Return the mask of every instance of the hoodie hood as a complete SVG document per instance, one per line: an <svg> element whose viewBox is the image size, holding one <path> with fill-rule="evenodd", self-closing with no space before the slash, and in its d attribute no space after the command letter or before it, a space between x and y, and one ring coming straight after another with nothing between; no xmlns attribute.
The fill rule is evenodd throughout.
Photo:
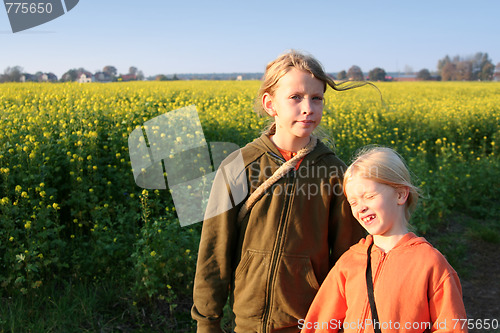
<svg viewBox="0 0 500 333"><path fill-rule="evenodd" d="M424 244L429 244L425 238L416 236L413 232L407 232L389 252L394 251L398 251L412 246ZM358 253L366 253L369 245L373 243L373 235L368 235L367 237L362 239L356 244L351 247L352 250ZM372 251L376 251L376 247L373 248Z"/></svg>

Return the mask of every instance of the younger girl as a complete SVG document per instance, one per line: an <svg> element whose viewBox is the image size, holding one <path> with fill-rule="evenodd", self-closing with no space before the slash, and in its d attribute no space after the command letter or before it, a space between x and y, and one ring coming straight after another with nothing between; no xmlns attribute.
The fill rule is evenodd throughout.
<svg viewBox="0 0 500 333"><path fill-rule="evenodd" d="M408 231L408 221L418 199L418 190L411 182L409 171L398 154L393 149L377 147L362 152L346 171L344 178L344 190L354 216L370 235L349 249L338 261L325 280L314 300L305 320L301 321L302 332L336 332L342 329L346 332L384 332L465 332L464 324L466 317L459 278L442 254L425 240Z"/></svg>
<svg viewBox="0 0 500 333"><path fill-rule="evenodd" d="M221 332L221 317L229 294L233 295L232 302L236 332L299 332L298 320L304 317L320 285L335 262L342 253L364 236L364 232L350 212L343 194L341 181L346 166L336 155L312 134L321 121L323 109L323 96L327 86L342 91L326 74L319 63L312 57L291 50L268 65L257 100L257 110L273 118L274 122L270 129L240 150L244 163L244 171L249 195L243 202L224 212L204 220L198 256L197 268L194 285L192 316L198 323L198 332ZM210 197L208 207L216 205L229 196L235 204L238 193L230 190L246 187L231 181L231 175L241 172L223 172L230 163L231 155L219 168Z"/></svg>

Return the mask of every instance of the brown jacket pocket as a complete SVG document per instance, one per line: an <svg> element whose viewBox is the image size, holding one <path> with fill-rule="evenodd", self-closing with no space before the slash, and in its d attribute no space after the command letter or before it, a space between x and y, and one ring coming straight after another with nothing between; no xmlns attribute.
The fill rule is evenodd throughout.
<svg viewBox="0 0 500 333"><path fill-rule="evenodd" d="M267 286L268 273L270 258L270 252L262 251L247 250L236 269L235 273L234 290L234 301L233 310L237 318L255 319L260 320L264 312Z"/></svg>
<svg viewBox="0 0 500 333"><path fill-rule="evenodd" d="M311 304L319 288L319 284L315 275L310 258L306 256L292 255L283 255L281 263L278 272L278 278L275 290L275 295L273 305L273 311L272 320L275 325L289 325L298 322L299 319L304 319Z"/></svg>

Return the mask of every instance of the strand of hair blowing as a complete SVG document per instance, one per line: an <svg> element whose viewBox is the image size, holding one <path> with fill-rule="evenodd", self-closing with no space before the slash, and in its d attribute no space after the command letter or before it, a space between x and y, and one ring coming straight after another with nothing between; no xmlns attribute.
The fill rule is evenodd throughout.
<svg viewBox="0 0 500 333"><path fill-rule="evenodd" d="M295 156L283 164L274 172L272 176L262 183L249 197L245 202L241 208L238 215L237 221L240 222L245 217L255 204L273 184L285 175L296 166L299 161L308 154L313 151L316 146L318 141L315 136L311 136L310 142L303 148L299 150Z"/></svg>

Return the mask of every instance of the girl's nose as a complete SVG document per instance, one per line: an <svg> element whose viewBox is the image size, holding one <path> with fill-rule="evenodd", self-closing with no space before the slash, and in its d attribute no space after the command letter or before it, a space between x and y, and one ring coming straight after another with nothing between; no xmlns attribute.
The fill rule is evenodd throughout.
<svg viewBox="0 0 500 333"><path fill-rule="evenodd" d="M312 114L313 112L313 108L312 101L305 99L303 105L302 110L302 114Z"/></svg>

